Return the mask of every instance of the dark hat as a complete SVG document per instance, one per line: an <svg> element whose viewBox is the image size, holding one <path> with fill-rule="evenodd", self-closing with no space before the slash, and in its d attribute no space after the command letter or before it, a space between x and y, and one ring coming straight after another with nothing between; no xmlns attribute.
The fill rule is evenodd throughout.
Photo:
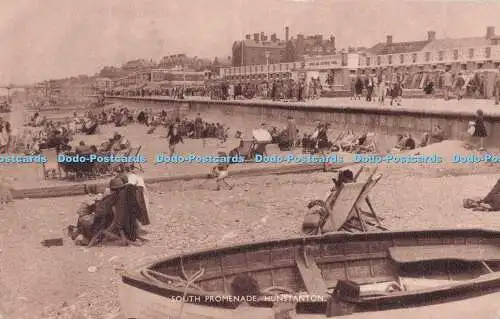
<svg viewBox="0 0 500 319"><path fill-rule="evenodd" d="M114 178L110 180L109 188L113 191L118 190L124 187L125 185L125 184L122 178L118 177L114 177Z"/></svg>

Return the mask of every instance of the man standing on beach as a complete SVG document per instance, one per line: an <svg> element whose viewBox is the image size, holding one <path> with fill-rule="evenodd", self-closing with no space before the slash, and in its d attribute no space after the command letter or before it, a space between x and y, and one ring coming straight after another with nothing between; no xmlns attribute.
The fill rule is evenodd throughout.
<svg viewBox="0 0 500 319"><path fill-rule="evenodd" d="M174 155L175 150L175 146L180 142L184 143L181 135L180 134L178 126L178 121L170 126L168 133L167 138L169 138L169 146L170 156Z"/></svg>

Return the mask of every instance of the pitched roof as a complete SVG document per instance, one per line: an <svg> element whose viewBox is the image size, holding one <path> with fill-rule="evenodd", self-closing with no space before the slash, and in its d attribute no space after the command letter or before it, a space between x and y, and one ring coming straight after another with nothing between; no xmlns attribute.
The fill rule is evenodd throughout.
<svg viewBox="0 0 500 319"><path fill-rule="evenodd" d="M491 40L487 39L483 37L472 37L468 38L458 38L454 39L450 38L438 39L431 42L422 49L428 51L443 51L457 48L470 47L486 46L491 44Z"/></svg>
<svg viewBox="0 0 500 319"><path fill-rule="evenodd" d="M395 54L413 52L422 50L429 42L427 41L412 41L410 42L401 42L389 44L385 43L379 43L368 50L372 53L376 55Z"/></svg>

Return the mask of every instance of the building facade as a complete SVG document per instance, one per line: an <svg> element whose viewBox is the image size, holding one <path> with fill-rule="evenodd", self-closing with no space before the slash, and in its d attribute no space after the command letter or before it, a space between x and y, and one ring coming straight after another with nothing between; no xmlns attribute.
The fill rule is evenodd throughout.
<svg viewBox="0 0 500 319"><path fill-rule="evenodd" d="M98 77L94 79L93 84L94 88L104 91L104 90L109 89L113 86L113 80L103 77Z"/></svg>
<svg viewBox="0 0 500 319"><path fill-rule="evenodd" d="M232 49L232 65L236 67L241 66L285 63L301 61L306 56L331 55L336 54L335 41L335 37L331 35L329 39L323 39L322 35L305 36L299 33L296 38L289 38L289 27L285 27L285 40L280 40L275 33L269 36L262 32L253 34L253 37L248 33L243 41L234 41Z"/></svg>
<svg viewBox="0 0 500 319"><path fill-rule="evenodd" d="M153 85L160 85L168 87L183 85L196 86L204 85L206 80L211 77L211 72L207 71L200 72L177 69L155 69L151 70L145 70L132 73L122 78L110 82L113 84L109 87L118 88L135 88L152 84Z"/></svg>
<svg viewBox="0 0 500 319"><path fill-rule="evenodd" d="M205 81L211 76L209 71L205 71L201 72L180 70L164 69L156 69L151 71L151 83L156 84L163 84L169 86L185 85L196 86L200 86L204 85Z"/></svg>
<svg viewBox="0 0 500 319"><path fill-rule="evenodd" d="M225 80L232 83L263 82L268 80L283 79L291 78L294 74L294 72L298 72L304 68L304 62L291 62L287 63L276 63L270 64L250 65L240 66L238 67L222 68L219 75Z"/></svg>
<svg viewBox="0 0 500 319"><path fill-rule="evenodd" d="M221 77L230 83L259 83L276 80L292 79L297 80L302 79L308 81L312 78L319 78L324 88L328 87L334 90L344 90L351 77L354 76L359 66L359 53L346 53L342 52L334 55L316 56L313 57L307 56L300 61L285 63L240 66L221 69Z"/></svg>
<svg viewBox="0 0 500 319"><path fill-rule="evenodd" d="M488 27L485 37L460 38L454 39L448 38L436 39L435 32L429 31L426 41L393 43L391 35L387 37L386 43L377 45L370 49L361 56L359 62L360 73L378 73L383 71L389 75L396 74L402 74L408 76L413 76L417 73L450 70L454 73L463 72L470 73L482 69L500 69L500 37L496 36L494 27Z"/></svg>
<svg viewBox="0 0 500 319"><path fill-rule="evenodd" d="M286 42L278 39L274 33L270 39L263 33L255 33L252 39L250 35L246 35L246 40L234 42L232 49L232 62L233 66L262 65L267 63L272 64L283 62L286 62L287 58L286 53Z"/></svg>
<svg viewBox="0 0 500 319"><path fill-rule="evenodd" d="M449 69L454 73L462 72L471 74L479 70L500 69L500 36L496 36L494 27L487 27L486 36L480 37L449 39L436 39L436 32L429 31L425 40L404 42L393 42L392 36L387 36L386 41L361 52L345 53L344 51L333 55L325 55L303 56L300 62L248 65L222 69L221 76L230 82L263 81L267 80L293 78L320 78L323 86L338 90L350 89L354 76L361 74L376 74L385 73L389 81L395 76L402 76L406 89L421 89L430 73L440 75L444 70Z"/></svg>

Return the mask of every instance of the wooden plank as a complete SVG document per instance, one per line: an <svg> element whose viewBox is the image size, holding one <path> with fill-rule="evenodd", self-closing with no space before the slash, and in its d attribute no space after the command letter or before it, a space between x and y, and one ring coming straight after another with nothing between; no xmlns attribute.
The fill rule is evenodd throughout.
<svg viewBox="0 0 500 319"><path fill-rule="evenodd" d="M300 256L296 258L296 264L307 290L309 294L319 296L324 296L327 292L327 288L322 276L321 272L313 257L311 256Z"/></svg>
<svg viewBox="0 0 500 319"><path fill-rule="evenodd" d="M468 261L500 261L500 246L484 244L482 245L439 245L417 246L395 247L390 247L389 252L390 258L397 263L407 263L423 261L440 260L450 259Z"/></svg>

